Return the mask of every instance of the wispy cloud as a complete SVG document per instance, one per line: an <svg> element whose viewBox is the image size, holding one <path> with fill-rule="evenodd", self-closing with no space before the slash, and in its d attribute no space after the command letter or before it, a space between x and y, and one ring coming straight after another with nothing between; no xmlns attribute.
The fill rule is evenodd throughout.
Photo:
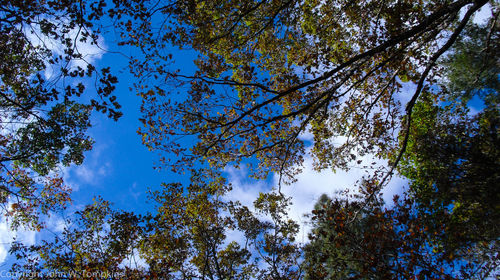
<svg viewBox="0 0 500 280"><path fill-rule="evenodd" d="M144 258L141 257L140 254L137 249L134 249L130 255L121 262L120 267L124 268L141 269L148 270L149 266Z"/></svg>
<svg viewBox="0 0 500 280"><path fill-rule="evenodd" d="M85 41L81 41L82 37L82 30L75 28L67 32L66 37L73 39L74 45L74 51L82 55L81 59L74 59L66 65L52 65L52 67L47 67L44 74L46 79L50 79L59 73L59 67L63 66L70 69L78 67L86 68L87 64L91 64L102 58L103 54L105 53L106 45L103 37L99 36L96 43L89 39ZM42 33L39 25L32 24L30 25L25 25L23 29L26 36L33 46L37 47L42 46L51 50L54 56L65 55L65 46L61 42L47 36ZM61 62L65 64L68 62Z"/></svg>
<svg viewBox="0 0 500 280"><path fill-rule="evenodd" d="M65 219L60 216L55 214L51 214L46 221L46 223L47 229L48 229L52 232L57 234L63 232L67 225Z"/></svg>
<svg viewBox="0 0 500 280"><path fill-rule="evenodd" d="M347 190L352 193L358 193L358 188L356 183L363 175L370 174L370 171L359 167L354 167L347 171L338 171L324 170L320 172L313 169L313 160L311 156L306 156L302 171L296 178L296 182L290 185L282 185L281 192L286 196L291 197L292 203L289 212L289 216L297 222L301 227L298 237L298 241L303 242L307 242L307 235L310 230L309 220L305 215L310 214L316 202L322 194L326 194L330 196L336 196L339 192ZM273 179L269 182L259 181L251 181L247 178L249 173L244 169L237 169L230 167L225 170L228 176L229 181L233 187L232 191L225 197L229 200L237 200L251 209L253 209L253 202L258 196L260 192L266 192L277 186L279 179L279 175L274 175ZM399 177L394 177L389 184L382 191L383 197L389 207L392 205L392 199L395 194L402 194L406 181ZM370 162L374 161L378 164L385 164L382 160L375 159L372 157L364 156L363 162ZM238 233L229 233L228 239L235 238L236 241L241 240L242 236Z"/></svg>
<svg viewBox="0 0 500 280"><path fill-rule="evenodd" d="M99 186L104 178L108 176L113 172L113 168L111 162L105 159L104 154L107 146L103 144L99 144L94 147L94 149L87 153L84 161L82 165L73 165L69 167L64 167L60 169L65 183L72 188L73 191L78 191L81 185Z"/></svg>
<svg viewBox="0 0 500 280"><path fill-rule="evenodd" d="M142 194L143 193L137 185L137 182L134 182L129 188L128 190L130 195L134 198L134 201L138 201L138 199Z"/></svg>
<svg viewBox="0 0 500 280"><path fill-rule="evenodd" d="M26 230L22 228L15 231L11 229L11 225L9 221L2 215L0 218L0 264L6 261L8 256L8 252L13 241L21 242L26 245L31 245L35 244L37 231Z"/></svg>

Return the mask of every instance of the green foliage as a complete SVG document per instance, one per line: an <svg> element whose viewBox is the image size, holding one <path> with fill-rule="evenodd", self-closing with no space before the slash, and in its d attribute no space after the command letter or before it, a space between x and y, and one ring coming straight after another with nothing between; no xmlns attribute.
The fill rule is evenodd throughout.
<svg viewBox="0 0 500 280"><path fill-rule="evenodd" d="M98 69L87 61L83 54L78 51L82 44L98 45L99 33L93 22L103 16L101 9L105 3L101 1L74 2L70 1L1 1L0 22L0 179L0 196L1 214L12 218L14 228L21 224L38 229L42 227L39 217L49 211L64 208L69 198L70 190L62 181L59 167L82 163L85 151L92 149L93 140L85 133L91 124L89 118L92 111L101 111L116 120L121 114L115 96L111 95L117 81L108 68ZM85 85L94 78L97 93L92 99Z"/></svg>
<svg viewBox="0 0 500 280"><path fill-rule="evenodd" d="M18 279L43 279L52 278L77 279L92 278L96 279L119 278L138 279L142 274L140 268L131 269L122 264L133 258L134 251L137 247L138 238L141 234L141 218L129 213L112 210L108 202L99 198L94 201L94 204L86 206L84 210L76 212L73 220L68 219L64 230L60 236L56 236L53 241L43 241L40 245L25 246L16 242L11 249L11 253L17 257L17 263L12 266L12 272L21 277Z"/></svg>
<svg viewBox="0 0 500 280"><path fill-rule="evenodd" d="M212 173L194 172L190 186L186 188L179 184L164 185L162 190L151 194L157 205L157 212L142 217L129 213L112 210L107 202L100 199L80 212L76 213L75 217L60 236L56 236L53 241L46 241L41 245L25 246L17 243L10 251L18 257L18 263L12 267L13 271L20 274L31 275L37 271L41 276L51 272L57 272L75 279L89 275L112 275L132 279L301 279L299 260L301 253L299 245L294 242L299 226L286 216L289 201L281 195L273 193L263 194L255 201L256 213L239 204L223 200L222 195L229 190L223 179L211 180ZM228 233L241 233L242 240L228 240ZM144 264L142 265L132 262L132 258Z"/></svg>
<svg viewBox="0 0 500 280"><path fill-rule="evenodd" d="M499 53L500 31L500 24L497 20L493 20L482 26L473 24L469 25L462 37L454 46L452 52L440 63L444 68L444 86L452 96L465 102L469 101L472 97L477 96L490 104L499 103L498 96L500 89L500 83L499 79L500 71Z"/></svg>
<svg viewBox="0 0 500 280"><path fill-rule="evenodd" d="M143 100L144 126L139 132L148 148L167 152L163 159L167 166L179 172L200 161L220 169L229 164L247 163L254 177L264 178L271 172L279 173L286 182L293 181L305 156L313 156L316 169L346 169L360 157L371 152L384 159L401 150L395 134L398 130L403 136L408 125L400 120L403 115L410 114L426 83L435 84L440 73L434 65L455 42L474 13L488 1L445 0L419 1L293 1L200 1L171 2L127 1L119 11L122 43L141 47L146 60L132 60L130 66L132 71L140 80L136 87ZM195 60L196 72L187 73L172 66L172 57L163 53L171 45L196 50L200 56ZM405 113L399 101L405 81L418 84ZM313 149L306 149L300 135L309 131L314 137ZM189 146L178 142L179 137L193 136L196 144ZM179 88L189 87L188 95L179 97ZM458 13L465 10L465 16L458 21ZM177 155L176 159L169 158L169 151ZM388 181L380 178L382 184Z"/></svg>
<svg viewBox="0 0 500 280"><path fill-rule="evenodd" d="M491 262L490 258L498 248L497 240L500 233L496 226L500 221L499 171L500 167L500 115L498 93L498 65L499 55L494 46L498 33L498 23L493 19L486 25L494 28L488 29L484 26L470 26L442 65L444 72L442 91L428 92L416 103L406 152L398 169L410 182L409 193L417 203L420 215L425 218L425 223L431 232L438 231L445 225L443 234L434 238L439 250L452 254L458 254L469 260L482 260L487 263ZM480 105L479 112L471 112L470 103L471 99ZM436 104L436 100L445 101L444 105Z"/></svg>
<svg viewBox="0 0 500 280"><path fill-rule="evenodd" d="M425 99L416 107L414 129L408 147L407 154L399 169L403 175L410 179L410 194L417 200L422 215L426 216L431 228L439 227L443 224L447 224L446 233L440 240L442 248L451 251L460 250L461 246L469 244L475 244L480 247L491 242L492 250L497 247L495 241L500 233L496 226L500 221L500 198L498 193L500 162L500 146L499 135L500 113L497 108L487 108L473 116L468 116L465 112L449 111L449 108L440 108L433 105L429 99Z"/></svg>

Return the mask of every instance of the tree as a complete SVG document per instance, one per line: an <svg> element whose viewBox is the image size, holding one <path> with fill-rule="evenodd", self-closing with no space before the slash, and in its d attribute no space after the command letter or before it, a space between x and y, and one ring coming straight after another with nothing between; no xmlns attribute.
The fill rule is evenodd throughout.
<svg viewBox="0 0 500 280"><path fill-rule="evenodd" d="M70 189L64 184L58 170L61 166L83 163L84 153L92 148L93 141L85 132L90 126L89 116L92 111L101 111L116 120L121 114L118 110L120 106L116 101L116 97L111 95L117 81L108 68L97 69L79 49L84 44L98 45L99 31L93 23L104 15L100 9L105 5L105 1L0 1L0 47L1 51L0 68L0 130L0 201L2 215L13 217L13 227L22 224L39 229L42 225L38 216L64 207L69 199ZM86 84L95 82L97 94L89 94Z"/></svg>
<svg viewBox="0 0 500 280"><path fill-rule="evenodd" d="M483 279L492 274L498 265L498 231L495 225L499 223L498 198L498 115L498 54L491 45L496 39L498 29L488 29L484 26L469 26L452 51L439 65L442 72L441 89L424 91L413 109L413 121L405 152L398 167L398 171L409 180L408 197L397 201L392 209L382 209L379 204L322 197L316 205L313 218L315 222L310 242L305 249L305 269L310 279L336 278L405 279L417 275L434 279ZM482 108L476 113L471 113L468 102L474 98L482 101ZM436 101L445 101L444 106ZM489 25L498 23L492 20Z"/></svg>
<svg viewBox="0 0 500 280"><path fill-rule="evenodd" d="M145 238L141 248L141 252L149 266L151 275L162 278L185 279L300 279L301 274L297 260L300 255L299 247L294 242L299 226L293 221L288 219L286 214L289 201L277 193L263 194L254 202L255 212L236 202L225 201L223 197L231 188L225 184L225 179L216 176L210 171L201 172L195 171L192 176L190 185L186 188L178 184L165 185L162 192L153 195L159 205L158 214L148 223L150 235ZM231 231L240 233L244 236L243 240L230 240L227 235Z"/></svg>
<svg viewBox="0 0 500 280"><path fill-rule="evenodd" d="M411 180L410 191L415 198L421 203L421 207L427 209L445 208L452 206L458 228L451 230L459 234L457 242L473 242L495 240L499 234L494 225L499 222L498 201L499 156L498 152L499 144L499 109L486 109L482 112L472 117L465 115L459 116L455 114L450 116L448 112L432 105L427 100L417 104L414 136L410 141L408 154L400 169L402 174ZM450 233L448 237L452 240L454 235Z"/></svg>
<svg viewBox="0 0 500 280"><path fill-rule="evenodd" d="M393 272L399 243L393 242L397 239L392 229L392 224L388 222L380 207L374 206L365 211L360 212L352 221L353 213L359 210L359 203L339 200L332 201L328 196L322 195L314 207L312 219L313 229L309 235L310 241L304 248L305 256L303 265L306 272L306 279L393 279L398 275Z"/></svg>
<svg viewBox="0 0 500 280"><path fill-rule="evenodd" d="M178 159L170 165L177 170L190 170L193 175L189 185L167 184L151 195L158 205L157 212L146 216L133 223L125 221L109 231L110 238L101 238L107 221L100 207L89 208L80 229L68 230L63 240L77 240L77 251L90 258L82 258L52 242L46 247L15 247L14 252L40 253L41 259L17 269L41 271L55 267L74 268L78 274L105 268L109 271L122 271L121 262L134 248L147 265L147 269L127 270L138 278L265 279L350 279L439 279L484 278L498 267L498 232L494 226L498 223L497 177L498 169L498 69L496 61L483 64L484 56L498 58L496 44L498 37L498 3L490 0L493 16L486 26L471 25L470 20L476 11L489 2L484 0L370 1L195 1L124 1L108 10L121 32L122 43L139 47L142 53L129 64L139 79L137 87L143 99L143 140L150 148L175 153ZM347 168L369 152L388 160L388 167L377 170L372 177L360 179L359 196L349 199L323 197L314 212L311 242L302 248L294 240L299 227L286 216L289 200L280 193L281 178L288 182L293 179L305 155L313 155L317 168ZM264 178L272 171L281 175L277 191L260 195L254 204L255 211L238 203L223 200L230 188L220 173L221 168L242 163L250 164L253 177ZM379 192L395 171L410 179L408 193L389 210L383 206ZM169 45L194 49L199 53L194 74L169 68L173 58L164 52ZM485 102L485 109L474 116L468 115L467 104L476 95ZM138 235L136 244L112 234L114 230ZM314 137L310 154L300 136L309 131ZM410 82L416 85L403 108L401 96ZM243 241L226 242L231 229L244 235ZM473 69L474 79L464 76L463 69ZM189 88L187 96L177 95L185 85ZM181 138L195 139L195 144L191 146Z"/></svg>
<svg viewBox="0 0 500 280"><path fill-rule="evenodd" d="M384 185L406 149L413 108L420 95L436 82L437 74L435 66L439 59L456 41L475 12L489 1L364 1L357 3L350 1L236 1L182 1L168 2L129 1L118 14L131 16L122 22L123 44L139 45L147 60L132 60L131 68L141 80L137 88L143 98L144 128L139 131L150 148L177 154L179 159L167 164L178 170L200 158L216 169L229 164L249 163L254 176L261 178L272 172L277 172L287 181L292 181L306 152L300 135L308 131L314 135L313 149L309 153L314 157L317 168L346 168L365 154L372 153L384 158L397 153L379 183ZM195 73L184 73L169 66L172 58L163 52L169 44L183 48L191 48L199 53ZM405 82L414 82L417 86L404 110L400 101ZM191 148L177 139L192 136L196 143ZM179 88L189 87L189 95L178 97ZM395 135L399 132L405 140L400 145ZM339 139L345 139L344 144L333 144ZM403 123L399 120L402 115L408 116ZM464 17L459 17L460 11L465 11Z"/></svg>
<svg viewBox="0 0 500 280"><path fill-rule="evenodd" d="M500 118L499 91L500 57L496 46L499 34L498 22L494 19L487 24L497 28L486 28L486 26L470 26L454 48L453 52L445 58L442 65L444 70L442 91L429 92L415 105L414 124L409 138L407 152L403 157L399 172L410 180L409 193L418 204L420 215L424 216L430 230L446 225L445 234L437 239L441 250L462 256L468 259L482 259L487 261L497 254L498 248L497 240L500 233L495 225L500 222L498 183L500 163L499 146ZM475 113L471 111L468 104L469 100L476 100L482 107ZM436 105L437 97L448 101L446 105Z"/></svg>
<svg viewBox="0 0 500 280"><path fill-rule="evenodd" d="M286 214L289 201L278 193L262 194L255 202L255 213L242 205L223 200L222 195L229 190L222 177L218 180L212 181L214 174L195 172L189 186L185 188L180 184L165 184L161 191L153 192L151 197L158 207L156 212L143 216L111 209L108 202L98 199L82 211L77 213L61 235L40 245L25 246L17 243L10 251L18 257L18 263L12 267L12 272L34 280L33 275L39 275L41 280L52 272L72 279L81 279L82 277L144 279L300 279L301 273L299 262L301 253L299 245L294 242L299 226L293 221L288 219ZM227 235L230 231L238 232L243 236L243 240L228 240ZM136 265L130 261L133 257L144 264Z"/></svg>
<svg viewBox="0 0 500 280"><path fill-rule="evenodd" d="M45 240L39 244L28 246L18 243L14 243L10 252L17 257L17 262L11 268L12 275L16 275L20 279L45 279L49 278L62 279L82 279L86 278L103 279L115 278L140 279L145 274L143 270L133 263L134 257L134 252L138 247L138 239L141 235L141 226L142 218L132 213L113 210L108 202L98 198L92 205L88 205L81 211L76 212L73 219L68 219L66 226L62 234L49 241Z"/></svg>
<svg viewBox="0 0 500 280"><path fill-rule="evenodd" d="M226 204L221 200L221 195L225 190L221 186L224 181L205 182L210 180L207 174L197 173L192 176L190 185L186 189L180 184L172 184L164 185L163 191L153 193L153 198L158 204L158 214L150 217L148 236L141 245L141 252L149 266L154 278L169 278L190 279L194 278L209 279L220 279L235 278L248 279L248 273L252 273L253 267L248 263L249 253L246 248L241 248L236 242L224 245L226 228L231 228L233 223L229 217L224 217L222 212Z"/></svg>
<svg viewBox="0 0 500 280"><path fill-rule="evenodd" d="M452 48L450 53L439 63L444 71L443 79L441 88L445 91L445 95L451 95L449 99L456 98L465 103L475 97L483 100L485 106L491 106L498 103L498 93L500 89L500 82L497 75L500 74L500 54L498 50L499 44L500 30L497 13L488 23L481 25L471 24L467 26L463 35L458 39L456 44Z"/></svg>
<svg viewBox="0 0 500 280"><path fill-rule="evenodd" d="M390 209L383 209L381 204L362 200L377 195L361 196L361 202L339 198L331 199L326 196L320 198L313 213L314 228L311 235L311 241L305 248L304 268L309 279L366 279L406 279L417 276L427 279L484 279L489 276L493 276L498 265L498 231L496 226L499 222L498 187L499 156L498 151L499 114L498 99L498 53L492 45L497 42L498 28L487 28L483 26L468 26L465 32L451 52L439 65L442 75L439 89L425 91L414 105L411 128L406 150L398 167L398 172L409 179L408 196L395 201L396 205ZM468 104L471 99L480 99L482 108L473 114ZM493 19L488 26L497 24ZM446 101L440 104L437 100Z"/></svg>
<svg viewBox="0 0 500 280"><path fill-rule="evenodd" d="M305 246L305 255L303 268L306 272L306 279L485 279L495 268L497 261L494 249L490 250L491 258L470 257L470 252L478 252L473 243L462 243L460 250L453 251L442 250L442 243L448 238L448 234L455 234L449 227L455 222L453 216L446 212L423 212L418 203L410 197L396 198L394 207L388 210L379 202L366 207L363 201L351 201L341 198L330 199L324 195L318 202L313 213L313 229L310 235L310 243ZM443 215L439 221L430 218L437 214ZM480 250L484 256L488 245Z"/></svg>

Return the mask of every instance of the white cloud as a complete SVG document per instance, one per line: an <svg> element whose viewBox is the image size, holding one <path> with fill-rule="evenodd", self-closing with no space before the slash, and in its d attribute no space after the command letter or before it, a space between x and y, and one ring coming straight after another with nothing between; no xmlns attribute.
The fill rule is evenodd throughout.
<svg viewBox="0 0 500 280"><path fill-rule="evenodd" d="M331 197L336 195L340 192L347 190L351 193L358 193L357 182L361 177L370 173L370 171L363 168L354 167L347 171L337 171L325 170L318 172L313 169L313 161L311 157L307 157L304 163L303 172L297 176L297 181L289 186L282 186L281 191L286 195L292 197L292 205L289 214L291 218L298 222L301 227L301 232L299 233L298 240L303 242L307 241L307 233L311 230L307 222L309 220L303 215L311 213L316 202L322 194L326 194ZM403 191L401 188L405 181L400 178L394 178L388 186L382 190L384 200L391 205L392 198L394 194L399 194ZM381 160L365 157L363 161L368 162L374 161L380 164L384 164ZM279 180L275 176L275 184Z"/></svg>
<svg viewBox="0 0 500 280"><path fill-rule="evenodd" d="M227 167L225 170L228 176L230 182L232 186L232 190L225 196L228 201L239 201L243 205L249 207L249 209L253 209L253 203L258 196L260 192L265 192L269 191L272 187L267 183L263 181L259 180L260 181L253 180L250 182L247 177L248 177L248 173L246 168L237 169L233 167Z"/></svg>
<svg viewBox="0 0 500 280"><path fill-rule="evenodd" d="M47 228L54 233L62 233L66 227L67 226L65 220L62 218L55 214L51 214L47 220L46 223Z"/></svg>
<svg viewBox="0 0 500 280"><path fill-rule="evenodd" d="M134 182L130 188L129 186L129 193L134 199L137 203L139 197L140 197L142 193L141 189L140 191L137 185L137 182Z"/></svg>
<svg viewBox="0 0 500 280"><path fill-rule="evenodd" d="M473 22L477 24L483 24L487 22L492 17L493 11L493 7L488 3L485 5L478 11L474 14Z"/></svg>
<svg viewBox="0 0 500 280"><path fill-rule="evenodd" d="M106 45L103 37L99 36L97 40L97 44L94 43L89 39L83 42L79 40L82 38L82 31L77 28L73 28L69 33L65 34L68 38L72 38L75 43L75 51L83 56L81 59L73 59L68 65L63 61L61 65L52 65L51 67L47 67L44 74L46 79L50 79L59 72L58 66L68 67L71 69L78 67L86 68L87 64L92 64L97 60L101 59L105 51ZM26 36L33 46L44 46L52 51L55 56L61 55L64 56L65 52L65 47L58 41L43 35L39 26L34 24L29 25L25 25L23 29Z"/></svg>
<svg viewBox="0 0 500 280"><path fill-rule="evenodd" d="M102 144L94 146L94 149L88 152L82 165L73 165L69 167L61 167L60 171L63 175L64 182L74 191L78 191L82 184L95 186L99 186L103 179L111 174L113 170L111 163L103 158L104 152L108 146Z"/></svg>
<svg viewBox="0 0 500 280"><path fill-rule="evenodd" d="M120 267L124 268L126 267L130 268L143 269L147 270L149 267L145 259L140 256L140 254L137 249L134 249L132 253L126 258L121 262Z"/></svg>
<svg viewBox="0 0 500 280"><path fill-rule="evenodd" d="M483 24L487 22L492 16L493 12L493 7L488 3L485 4L485 5L481 7L478 11L475 12L472 18L472 21L477 24ZM470 6L466 6L460 10L460 14L459 18L462 19L470 8Z"/></svg>
<svg viewBox="0 0 500 280"><path fill-rule="evenodd" d="M370 170L354 167L347 171L338 171L324 170L320 172L314 170L312 157L306 155L302 172L296 177L297 181L290 185L282 185L281 192L292 199L292 204L289 210L289 216L299 224L301 228L298 237L298 242L307 242L307 234L311 229L308 223L308 218L303 216L312 212L315 203L322 194L326 194L330 196L334 196L338 193L347 189L352 193L358 193L358 188L356 182L364 175L370 174ZM260 192L267 192L278 185L279 175L274 175L272 182L267 182L259 181L251 182L247 179L248 173L245 169L237 169L230 167L225 170L233 187L232 191L225 197L229 200L238 201L253 210L253 202L258 196ZM388 185L382 191L382 196L388 207L392 206L392 199L395 194L401 194L406 181L399 177L394 177ZM230 232L227 239L230 241L234 240L242 243L244 236L236 232ZM383 160L378 160L371 157L365 156L362 162L377 162L377 164L384 164Z"/></svg>
<svg viewBox="0 0 500 280"><path fill-rule="evenodd" d="M35 244L36 238L36 232L28 230L21 228L15 231L11 229L11 225L9 221L4 218L6 217L2 216L0 218L0 264L4 262L7 258L9 249L11 245L14 240L22 243L26 245L31 245Z"/></svg>
<svg viewBox="0 0 500 280"><path fill-rule="evenodd" d="M8 248L13 239L13 232L11 232L8 225L6 221L2 219L0 223L0 263L4 262L8 254Z"/></svg>

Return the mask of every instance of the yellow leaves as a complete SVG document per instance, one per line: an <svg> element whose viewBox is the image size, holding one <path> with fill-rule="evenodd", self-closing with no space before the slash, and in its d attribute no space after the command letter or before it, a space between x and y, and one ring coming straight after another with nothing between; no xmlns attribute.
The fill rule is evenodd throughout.
<svg viewBox="0 0 500 280"><path fill-rule="evenodd" d="M204 10L206 5L206 2L204 1L199 1L196 5L196 9L199 10Z"/></svg>
<svg viewBox="0 0 500 280"><path fill-rule="evenodd" d="M410 81L410 80L408 76L409 75L403 74L401 74L398 76L403 83L406 83Z"/></svg>

